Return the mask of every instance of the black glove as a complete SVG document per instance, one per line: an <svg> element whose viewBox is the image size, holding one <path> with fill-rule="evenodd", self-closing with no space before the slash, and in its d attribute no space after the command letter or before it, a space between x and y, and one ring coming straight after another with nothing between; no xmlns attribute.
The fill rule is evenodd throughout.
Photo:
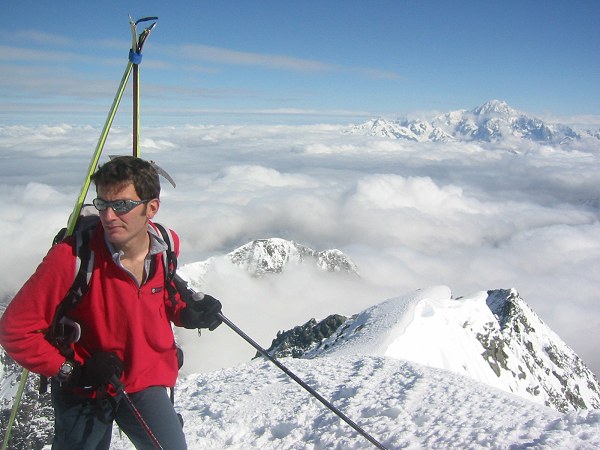
<svg viewBox="0 0 600 450"><path fill-rule="evenodd" d="M222 322L219 314L222 309L222 305L218 300L211 296L198 293L194 293L191 298L187 303L187 307L181 311L180 319L183 327L190 329L203 328L208 328L211 332L218 327Z"/></svg>
<svg viewBox="0 0 600 450"><path fill-rule="evenodd" d="M118 381L123 372L123 363L114 352L99 352L86 359L81 369L78 384L81 386L95 386L110 384L115 376Z"/></svg>

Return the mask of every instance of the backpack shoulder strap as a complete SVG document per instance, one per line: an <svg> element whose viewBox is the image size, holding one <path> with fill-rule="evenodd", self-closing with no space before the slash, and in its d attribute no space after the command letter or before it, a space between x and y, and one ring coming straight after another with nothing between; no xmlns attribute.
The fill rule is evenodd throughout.
<svg viewBox="0 0 600 450"><path fill-rule="evenodd" d="M75 235L76 270L76 275L72 286L69 292L72 293L73 298L71 306L75 306L81 299L88 290L94 266L94 253L89 244L95 228L90 228L83 230L78 230Z"/></svg>
<svg viewBox="0 0 600 450"><path fill-rule="evenodd" d="M74 236L75 268L74 280L66 295L58 306L54 315L53 321L47 338L57 346L61 351L66 352L70 349L68 340L71 337L66 335L64 328L64 319L68 311L80 303L83 297L89 291L89 285L93 271L94 265L94 252L89 246L95 227L88 227L76 231Z"/></svg>
<svg viewBox="0 0 600 450"><path fill-rule="evenodd" d="M177 257L173 235L171 230L159 223L153 223L160 233L168 247L168 248L163 254L163 262L165 274L165 284L170 300L177 303L177 299L176 295L178 291L173 281L177 267ZM183 352L180 347L177 347L178 368L180 369L183 364ZM173 405L175 402L175 387L170 387L170 400ZM183 426L183 419L179 413L178 416L182 426Z"/></svg>
<svg viewBox="0 0 600 450"><path fill-rule="evenodd" d="M94 265L94 253L91 249L89 244L99 219L97 213L84 205L82 213L78 219L74 236L74 251L75 255L74 272L74 281L63 299L57 307L50 326L44 337L51 343L58 348L62 355L68 358L73 358L73 350L71 344L80 338L80 328L75 322L67 320L66 313L79 303L88 291ZM48 378L40 375L39 394L47 393ZM65 239L67 229L63 228L54 238L53 246Z"/></svg>
<svg viewBox="0 0 600 450"><path fill-rule="evenodd" d="M167 250L163 252L163 264L165 276L165 285L170 298L174 301L176 301L177 290L172 282L177 269L177 256L175 246L175 241L171 230L159 223L153 223L160 233L168 248Z"/></svg>
<svg viewBox="0 0 600 450"><path fill-rule="evenodd" d="M159 223L154 223L155 227L157 228L166 244L167 244L168 248L163 254L163 260L165 271L165 278L168 284L172 281L176 271L177 267L177 257L175 247L175 241L171 230Z"/></svg>

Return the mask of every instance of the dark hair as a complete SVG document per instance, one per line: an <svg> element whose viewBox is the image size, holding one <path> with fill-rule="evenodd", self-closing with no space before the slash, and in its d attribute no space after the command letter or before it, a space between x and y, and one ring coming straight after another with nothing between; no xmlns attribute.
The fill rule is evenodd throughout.
<svg viewBox="0 0 600 450"><path fill-rule="evenodd" d="M145 200L159 198L160 194L160 183L158 173L151 163L140 158L129 156L119 156L100 166L97 171L93 174L91 179L97 187L110 188L118 188L123 187L132 182L139 198Z"/></svg>

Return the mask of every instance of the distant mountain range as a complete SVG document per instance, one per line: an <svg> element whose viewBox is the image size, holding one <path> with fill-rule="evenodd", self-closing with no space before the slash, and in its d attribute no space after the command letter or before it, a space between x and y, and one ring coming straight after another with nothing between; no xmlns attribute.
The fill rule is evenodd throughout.
<svg viewBox="0 0 600 450"><path fill-rule="evenodd" d="M498 142L504 140L526 140L554 145L564 145L589 139L596 143L600 138L600 130L576 130L566 125L545 122L537 118L531 117L510 107L505 101L492 100L470 111L464 110L452 111L427 120L411 120L407 119L389 120L382 118L373 119L349 129L349 133L383 137L421 142L441 142L470 141L487 143Z"/></svg>

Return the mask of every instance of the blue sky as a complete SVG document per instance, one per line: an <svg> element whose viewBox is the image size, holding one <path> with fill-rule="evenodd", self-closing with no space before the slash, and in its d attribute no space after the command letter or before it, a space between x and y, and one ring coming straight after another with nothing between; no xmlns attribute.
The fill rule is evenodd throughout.
<svg viewBox="0 0 600 450"><path fill-rule="evenodd" d="M103 122L126 65L130 41L128 13L135 19L153 15L160 18L146 45L141 69L142 117L147 124L218 123L359 122L375 116L397 117L423 112L473 108L493 98L507 101L512 107L539 116L564 117L600 116L600 26L600 1L458 1L245 1L114 1L92 2L3 0L0 21L0 124L68 123L96 125ZM129 93L122 104L117 121L129 121Z"/></svg>

